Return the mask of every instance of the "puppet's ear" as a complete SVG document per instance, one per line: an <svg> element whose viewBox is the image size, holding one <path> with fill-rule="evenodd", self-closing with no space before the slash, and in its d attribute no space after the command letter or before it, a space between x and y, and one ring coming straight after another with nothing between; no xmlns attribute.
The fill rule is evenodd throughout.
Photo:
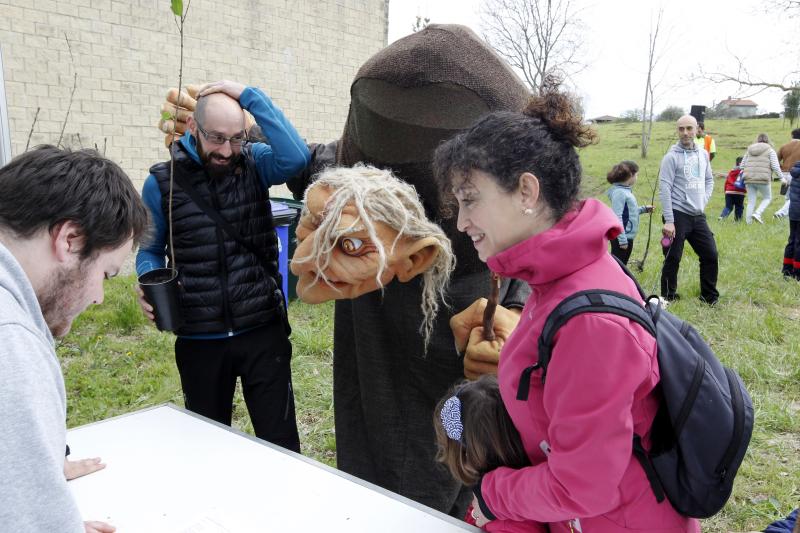
<svg viewBox="0 0 800 533"><path fill-rule="evenodd" d="M395 265L397 277L400 282L408 282L419 274L425 272L432 264L438 256L439 250L436 239L432 237L427 237L417 240L409 240L404 251L404 255Z"/></svg>

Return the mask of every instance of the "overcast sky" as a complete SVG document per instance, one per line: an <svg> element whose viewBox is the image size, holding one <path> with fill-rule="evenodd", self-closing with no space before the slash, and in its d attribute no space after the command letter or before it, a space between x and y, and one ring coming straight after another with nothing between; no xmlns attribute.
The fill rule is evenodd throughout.
<svg viewBox="0 0 800 533"><path fill-rule="evenodd" d="M643 107L650 22L662 5L664 10L662 58L656 74L662 81L656 89L656 113L668 105L678 105L687 110L691 104L711 105L730 96L748 96L759 105L759 111L781 111L782 91L770 90L750 96L752 92L741 91L734 85L718 85L689 81L692 74L697 72L701 63L709 71L717 70L735 72L737 68L736 56L742 57L753 75L772 81L782 81L787 72L800 69L800 17L790 20L782 13L766 13L762 2L747 0L715 0L691 2L652 0L574 0L581 9L581 18L584 24L586 69L572 78L572 85L583 98L587 116L618 115L625 110ZM411 33L416 14L430 18L432 23L457 23L467 25L482 36L479 11L483 0L389 0L389 43Z"/></svg>

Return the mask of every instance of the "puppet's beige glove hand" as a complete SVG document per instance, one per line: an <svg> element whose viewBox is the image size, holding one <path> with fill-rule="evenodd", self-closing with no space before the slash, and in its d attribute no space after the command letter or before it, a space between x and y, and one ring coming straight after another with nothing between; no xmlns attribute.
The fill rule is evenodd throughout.
<svg viewBox="0 0 800 533"><path fill-rule="evenodd" d="M188 117L192 116L196 106L196 100L201 86L189 84L183 89L179 98L177 88L171 88L167 93L166 100L162 105L160 111L160 120L157 127L166 134L165 138L165 146L169 147L173 141L173 137L177 137L183 134L187 128L186 121Z"/></svg>
<svg viewBox="0 0 800 533"><path fill-rule="evenodd" d="M483 314L487 304L487 299L481 297L463 311L453 316L450 321L450 325L458 352L464 354L464 375L469 379L475 379L484 374L496 374L500 351L506 340L511 334L519 321L520 309L509 309L499 305L496 308L493 328L496 338L492 341L486 341L483 337Z"/></svg>

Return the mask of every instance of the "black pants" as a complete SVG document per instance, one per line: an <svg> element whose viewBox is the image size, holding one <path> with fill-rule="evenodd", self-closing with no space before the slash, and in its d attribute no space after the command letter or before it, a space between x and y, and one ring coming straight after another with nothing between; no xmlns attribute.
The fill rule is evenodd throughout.
<svg viewBox="0 0 800 533"><path fill-rule="evenodd" d="M665 258L661 278L661 295L668 300L676 298L678 272L685 242L687 240L699 258L700 268L700 282L701 298L708 303L715 303L719 296L716 286L718 274L718 254L714 236L708 225L705 215L692 216L678 211L674 211L675 236L671 246L663 248Z"/></svg>
<svg viewBox="0 0 800 533"><path fill-rule="evenodd" d="M615 238L610 241L611 247L611 254L618 258L623 264L627 265L632 252L634 240L632 239L628 239L628 244L627 249L622 249L619 244L618 239Z"/></svg>
<svg viewBox="0 0 800 533"><path fill-rule="evenodd" d="M178 337L175 343L176 361L181 380L186 408L194 412L227 425L231 424L233 401L237 376L241 378L243 394L256 436L285 448L299 452L299 442L291 377L291 363L292 348L282 322L280 318L264 326L235 336L218 339L194 339Z"/></svg>
<svg viewBox="0 0 800 533"><path fill-rule="evenodd" d="M782 270L784 275L800 280L800 220L789 220L790 231L788 241L785 250Z"/></svg>
<svg viewBox="0 0 800 533"><path fill-rule="evenodd" d="M734 220L737 221L741 220L744 208L744 201L745 195L739 194L731 194L725 193L725 206L720 214L720 218L726 218L733 210L734 214Z"/></svg>

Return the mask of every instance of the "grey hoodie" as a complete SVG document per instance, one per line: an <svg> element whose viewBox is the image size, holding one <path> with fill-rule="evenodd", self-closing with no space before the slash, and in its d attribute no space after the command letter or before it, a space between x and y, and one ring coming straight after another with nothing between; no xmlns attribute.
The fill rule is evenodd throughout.
<svg viewBox="0 0 800 533"><path fill-rule="evenodd" d="M43 317L34 291L24 271L9 250L0 243L0 481L0 530L19 532L83 532L84 528L80 513L69 489L63 471L66 440L66 403L64 383L51 334Z"/></svg>
<svg viewBox="0 0 800 533"><path fill-rule="evenodd" d="M690 149L684 149L678 141L665 155L661 163L659 183L659 197L661 201L664 219L668 223L674 223L674 210L690 215L702 215L706 205L712 194L714 182L708 155L704 149L699 149L694 143Z"/></svg>

